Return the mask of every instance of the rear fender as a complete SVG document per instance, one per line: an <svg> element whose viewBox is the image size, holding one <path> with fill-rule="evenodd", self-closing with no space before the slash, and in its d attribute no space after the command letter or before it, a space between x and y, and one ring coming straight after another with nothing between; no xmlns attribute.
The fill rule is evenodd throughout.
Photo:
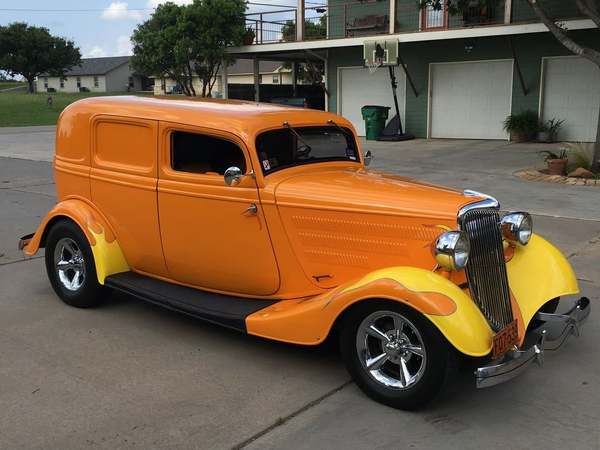
<svg viewBox="0 0 600 450"><path fill-rule="evenodd" d="M129 267L113 232L108 223L101 214L97 212L93 206L85 201L78 199L69 199L59 203L48 213L27 245L23 250L26 255L31 256L36 254L40 247L44 246L47 233L54 223L62 218L70 219L78 225L87 238L93 253L98 280L100 284L104 284L105 278L111 274L128 271Z"/></svg>
<svg viewBox="0 0 600 450"><path fill-rule="evenodd" d="M472 356L484 356L490 352L493 333L487 322L471 298L453 282L433 272L413 267L392 267L375 271L354 282L344 285L324 294L309 299L282 301L253 314L246 319L247 330L251 334L292 343L305 344L318 344L327 337L336 319L354 304L375 299L385 299L395 301L410 306L428 318L457 350L464 354Z"/></svg>

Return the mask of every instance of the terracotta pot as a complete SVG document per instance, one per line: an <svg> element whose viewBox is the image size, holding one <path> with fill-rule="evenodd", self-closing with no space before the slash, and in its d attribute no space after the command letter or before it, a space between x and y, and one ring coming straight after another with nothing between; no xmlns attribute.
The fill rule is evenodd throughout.
<svg viewBox="0 0 600 450"><path fill-rule="evenodd" d="M250 33L243 36L243 45L252 45L255 37L256 36L252 33L251 35Z"/></svg>
<svg viewBox="0 0 600 450"><path fill-rule="evenodd" d="M548 173L551 175L564 175L566 170L566 166L568 161L567 159L549 159L547 161Z"/></svg>

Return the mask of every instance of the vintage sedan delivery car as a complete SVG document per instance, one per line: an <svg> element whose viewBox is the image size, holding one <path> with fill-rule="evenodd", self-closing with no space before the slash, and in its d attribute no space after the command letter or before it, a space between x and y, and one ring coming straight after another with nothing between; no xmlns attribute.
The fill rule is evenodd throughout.
<svg viewBox="0 0 600 450"><path fill-rule="evenodd" d="M545 347L556 347L577 330L590 311L588 298L573 299L563 314L555 314L559 298L579 293L575 276L565 257L550 243L532 232L532 217L522 212L500 214L498 202L487 195L435 186L366 168L372 155L363 156L352 125L342 117L325 112L237 101L121 97L90 98L73 103L62 112L57 129L55 169L58 204L46 215L36 233L22 238L19 245L31 256L43 246L49 282L62 300L75 307L95 307L111 288L251 335L295 344L318 345L336 330L347 368L358 385L372 398L395 407L413 410L437 395L456 355L477 358L476 385L483 388L513 378L534 361L540 362Z"/></svg>

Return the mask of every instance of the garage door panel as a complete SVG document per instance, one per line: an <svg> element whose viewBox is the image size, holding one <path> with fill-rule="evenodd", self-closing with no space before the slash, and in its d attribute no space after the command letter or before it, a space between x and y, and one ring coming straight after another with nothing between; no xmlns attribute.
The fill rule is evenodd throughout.
<svg viewBox="0 0 600 450"><path fill-rule="evenodd" d="M542 110L542 116L545 121L554 118L565 120L558 134L558 140L593 142L596 137L596 129L598 121L598 104L600 104L600 69L588 60L578 57L560 57L544 59L544 70Z"/></svg>
<svg viewBox="0 0 600 450"><path fill-rule="evenodd" d="M431 137L442 138L506 139L506 134L502 128L502 123L510 111L512 83L512 61L485 61L481 62L438 64L431 64Z"/></svg>
<svg viewBox="0 0 600 450"><path fill-rule="evenodd" d="M359 136L365 136L365 128L361 113L362 106L371 105L387 106L391 108L388 120L395 116L393 97L388 70L386 67L380 68L374 73L370 74L367 68L359 67L339 68L339 85L338 89L339 103L339 109L338 113L352 122ZM406 84L405 75L402 71L396 70L398 103L402 120L404 124L405 89Z"/></svg>

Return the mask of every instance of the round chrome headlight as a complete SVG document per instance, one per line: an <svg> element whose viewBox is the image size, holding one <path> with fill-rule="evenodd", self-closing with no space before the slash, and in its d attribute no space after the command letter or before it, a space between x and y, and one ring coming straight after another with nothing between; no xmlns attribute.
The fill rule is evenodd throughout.
<svg viewBox="0 0 600 450"><path fill-rule="evenodd" d="M470 248L469 240L464 232L456 231L450 231L442 234L436 239L434 250L435 258L438 265L448 270L461 270L466 267L468 260Z"/></svg>
<svg viewBox="0 0 600 450"><path fill-rule="evenodd" d="M504 239L512 243L518 243L525 246L530 240L533 230L533 226L531 217L528 213L520 212L516 212L514 213L510 213L504 216L501 220L501 226Z"/></svg>

